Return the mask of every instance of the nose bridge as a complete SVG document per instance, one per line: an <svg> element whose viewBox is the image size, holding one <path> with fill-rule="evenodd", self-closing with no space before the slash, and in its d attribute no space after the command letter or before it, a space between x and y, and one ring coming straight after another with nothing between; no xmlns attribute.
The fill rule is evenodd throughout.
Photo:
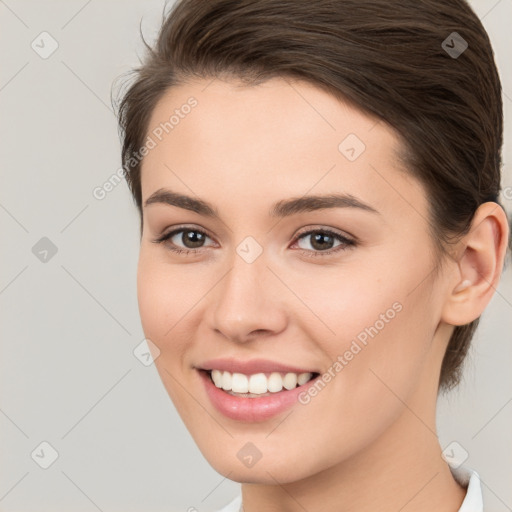
<svg viewBox="0 0 512 512"><path fill-rule="evenodd" d="M273 275L266 266L266 258L261 254L253 260L247 257L243 250L248 248L242 242L233 257L230 270L225 274L216 288L211 305L213 309L213 328L231 340L246 341L254 331L265 331L269 334L280 331L285 325L285 313L276 300L275 288L269 288Z"/></svg>

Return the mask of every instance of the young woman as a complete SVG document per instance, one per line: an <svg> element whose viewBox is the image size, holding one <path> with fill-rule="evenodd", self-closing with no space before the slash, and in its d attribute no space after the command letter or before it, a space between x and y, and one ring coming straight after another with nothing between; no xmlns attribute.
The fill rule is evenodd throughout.
<svg viewBox="0 0 512 512"><path fill-rule="evenodd" d="M436 400L439 392L456 386L477 321L494 294L504 265L509 237L508 219L499 201L502 134L502 109L500 83L489 39L479 20L464 0L405 0L393 3L383 0L183 0L176 3L164 21L158 37L119 104L123 166L141 218L141 241L138 274L138 299L142 324L165 388L199 448L215 470L242 485L240 494L224 511L355 511L475 512L483 509L479 477L475 470L453 464L436 436Z"/></svg>

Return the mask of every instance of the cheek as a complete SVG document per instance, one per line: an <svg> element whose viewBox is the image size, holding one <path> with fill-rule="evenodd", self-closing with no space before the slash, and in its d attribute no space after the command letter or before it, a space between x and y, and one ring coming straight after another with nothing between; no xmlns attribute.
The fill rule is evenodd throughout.
<svg viewBox="0 0 512 512"><path fill-rule="evenodd" d="M422 375L422 367L426 364L436 320L435 297L429 293L430 281L424 279L430 267L425 255L415 254L411 251L408 257L394 258L394 264L386 267L375 262L366 264L359 269L352 267L350 273L341 267L337 278L334 272L317 272L294 280L294 292L311 308L301 321L301 330L306 332L309 339L315 340L331 362L326 378L341 401L346 405L352 403L355 408L378 406L381 401L397 401L390 389L405 398L414 389Z"/></svg>
<svg viewBox="0 0 512 512"><path fill-rule="evenodd" d="M404 412L402 401L412 396L422 376L430 343L429 307L428 294L421 286L413 293L409 293L418 282L414 272L394 279L389 275L381 281L380 272L348 275L342 283L314 278L315 288L306 279L297 294L303 293L304 303L314 305L321 322L309 312L300 329L306 331L327 356L326 360L331 362L330 367L325 369L316 391L303 397L303 406L296 414L296 421L308 428L321 423L321 436L330 440L320 460L314 457L308 461L309 466L319 464L319 470L353 454L379 437ZM311 453L319 449L320 437L308 439L304 431L303 447L311 448ZM290 432L290 439L295 440L297 431L295 426ZM322 322L333 330L335 334L323 335L327 331ZM292 453L294 440L286 448Z"/></svg>
<svg viewBox="0 0 512 512"><path fill-rule="evenodd" d="M155 251L141 247L137 271L137 294L140 317L145 336L154 339L162 350L164 345L177 347L175 342L180 340L175 334L181 326L180 318L186 320L187 313L199 299L201 291L196 282L192 284L186 272L180 271L177 266L168 265L163 262L161 256Z"/></svg>
<svg viewBox="0 0 512 512"><path fill-rule="evenodd" d="M142 247L139 257L137 272L137 295L140 319L145 337L158 347L158 356L154 360L154 364L169 396L181 414L189 415L190 401L179 382L183 379L182 375L185 357L190 339L190 329L187 330L188 313L198 299L194 297L197 287L191 287L189 280L184 278L183 272L179 272L171 266L163 264L157 255Z"/></svg>

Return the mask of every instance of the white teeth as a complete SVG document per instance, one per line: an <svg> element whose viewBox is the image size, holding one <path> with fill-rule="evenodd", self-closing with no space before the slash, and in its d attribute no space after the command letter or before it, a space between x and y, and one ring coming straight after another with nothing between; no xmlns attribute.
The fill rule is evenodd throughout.
<svg viewBox="0 0 512 512"><path fill-rule="evenodd" d="M239 393L247 393L249 390L249 381L247 376L243 374L239 373L232 373L232 380L231 391Z"/></svg>
<svg viewBox="0 0 512 512"><path fill-rule="evenodd" d="M232 389L232 374L228 372L223 372L222 377L222 389L228 391Z"/></svg>
<svg viewBox="0 0 512 512"><path fill-rule="evenodd" d="M223 379L222 372L218 370L213 370L211 373L212 379L217 387L220 388L222 388Z"/></svg>
<svg viewBox="0 0 512 512"><path fill-rule="evenodd" d="M239 373L231 373L227 371L214 370L210 371L212 379L216 387L234 393L248 393L258 395L265 394L269 392L274 393L282 391L283 388L290 390L307 383L312 378L313 374L309 372L299 374L291 373L282 374L278 372L271 372L268 377L263 373L259 373L251 375L247 375Z"/></svg>
<svg viewBox="0 0 512 512"><path fill-rule="evenodd" d="M294 389L297 385L297 374L293 373L287 373L284 378L283 381L283 386L288 390Z"/></svg>
<svg viewBox="0 0 512 512"><path fill-rule="evenodd" d="M269 392L278 392L282 390L283 386L283 381L282 377L279 373L275 372L271 373L267 381L267 387Z"/></svg>
<svg viewBox="0 0 512 512"><path fill-rule="evenodd" d="M311 374L309 373L302 373L298 375L297 382L299 386L300 386L308 382L311 378Z"/></svg>
<svg viewBox="0 0 512 512"><path fill-rule="evenodd" d="M248 392L255 394L261 394L267 392L267 379L264 373L255 374L250 376L248 386Z"/></svg>

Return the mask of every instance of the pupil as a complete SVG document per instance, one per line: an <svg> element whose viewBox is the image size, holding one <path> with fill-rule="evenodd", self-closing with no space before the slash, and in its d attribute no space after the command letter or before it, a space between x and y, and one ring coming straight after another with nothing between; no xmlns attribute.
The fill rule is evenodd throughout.
<svg viewBox="0 0 512 512"><path fill-rule="evenodd" d="M187 247L194 248L201 247L201 243L204 241L204 237L202 233L186 230L188 231L184 231L183 236L183 240L182 240ZM191 246L187 245L189 243L193 244Z"/></svg>
<svg viewBox="0 0 512 512"><path fill-rule="evenodd" d="M327 249L332 247L331 246L333 241L333 237L327 234L318 233L313 236L313 239L312 246L316 248L317 249L323 250ZM324 238L330 239L330 244L328 241L327 245L330 247L326 247L326 245L321 243L322 239L326 239Z"/></svg>

